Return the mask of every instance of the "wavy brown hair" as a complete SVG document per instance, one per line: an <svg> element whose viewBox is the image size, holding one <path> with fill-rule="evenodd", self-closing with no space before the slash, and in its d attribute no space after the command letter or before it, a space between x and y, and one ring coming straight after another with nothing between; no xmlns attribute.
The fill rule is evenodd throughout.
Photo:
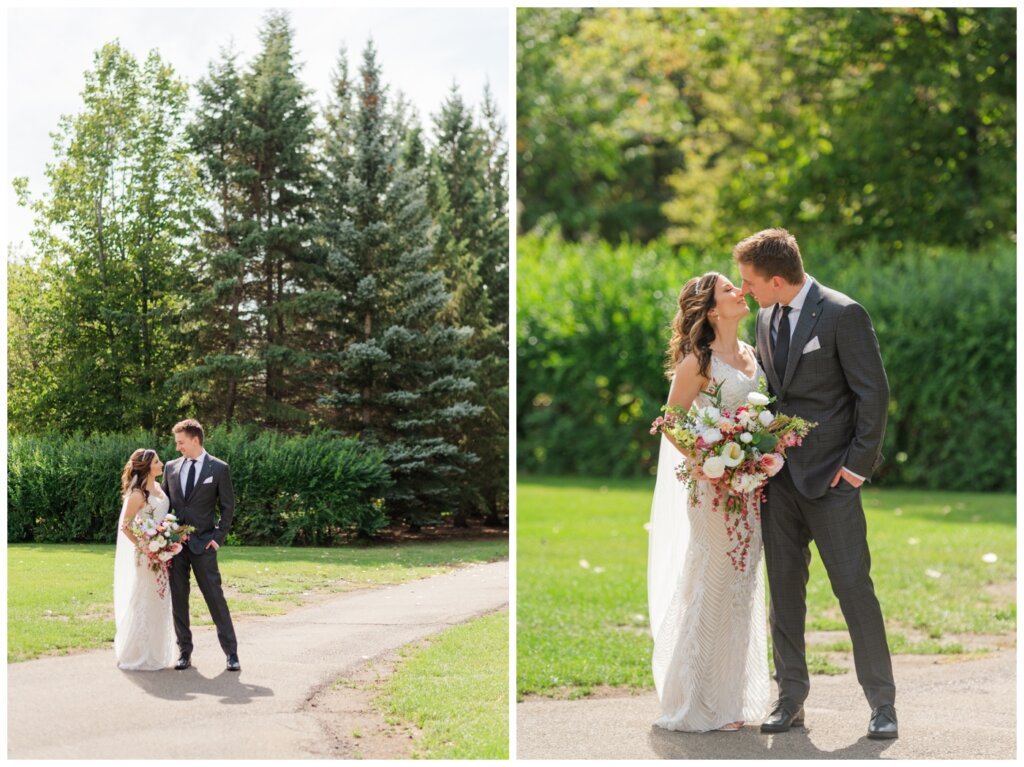
<svg viewBox="0 0 1024 767"><path fill-rule="evenodd" d="M155 450L149 449L137 449L132 454L125 466L121 476L122 486L122 495L126 494L137 487L142 490L148 502L149 492L146 487L152 464L157 454Z"/></svg>
<svg viewBox="0 0 1024 767"><path fill-rule="evenodd" d="M715 291L719 279L722 275L716 272L709 272L701 276L690 279L683 287L678 298L678 310L672 323L672 336L666 355L666 376L671 379L680 360L690 353L694 353L698 360L700 375L708 379L712 353L710 346L715 338L715 332L708 318L708 312L716 306Z"/></svg>

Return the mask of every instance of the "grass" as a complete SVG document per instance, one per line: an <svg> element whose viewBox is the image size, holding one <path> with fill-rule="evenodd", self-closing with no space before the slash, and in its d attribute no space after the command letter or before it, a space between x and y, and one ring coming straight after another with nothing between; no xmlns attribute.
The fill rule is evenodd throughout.
<svg viewBox="0 0 1024 767"><path fill-rule="evenodd" d="M416 757L438 759L486 759L505 760L509 758L508 680L508 612L501 611L453 628L428 640L426 646L403 649L404 657L393 675L385 684L378 702L390 719L414 723L424 733L417 747Z"/></svg>
<svg viewBox="0 0 1024 767"><path fill-rule="evenodd" d="M226 595L233 617L282 614L320 595L403 582L444 572L466 563L489 561L508 556L507 539L484 539L378 546L355 546L330 548L224 547L218 555ZM8 662L24 661L42 654L100 647L112 643L115 631L112 606L114 545L94 544L15 544L8 546ZM190 605L194 625L211 624L206 605L194 583Z"/></svg>
<svg viewBox="0 0 1024 767"><path fill-rule="evenodd" d="M529 477L517 487L517 639L518 693L585 695L596 685L652 687L649 664L651 647L647 618L646 587L647 532L653 482ZM1015 570L1016 544L1014 495L867 489L864 493L873 578L894 653L962 653L964 635L1014 635L1016 623ZM814 548L808 590L808 631L843 631L847 628ZM815 673L839 673L823 653L849 635L809 646L810 666ZM990 552L999 557L993 564L981 559Z"/></svg>

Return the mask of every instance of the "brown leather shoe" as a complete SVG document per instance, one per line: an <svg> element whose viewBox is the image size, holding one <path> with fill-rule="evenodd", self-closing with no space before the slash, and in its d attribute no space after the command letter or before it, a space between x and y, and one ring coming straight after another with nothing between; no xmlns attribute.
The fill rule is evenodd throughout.
<svg viewBox="0 0 1024 767"><path fill-rule="evenodd" d="M791 727L803 725L804 721L804 712L802 704L796 704L780 698L773 706L773 710L766 720L761 725L759 730L763 733L779 733L788 731Z"/></svg>

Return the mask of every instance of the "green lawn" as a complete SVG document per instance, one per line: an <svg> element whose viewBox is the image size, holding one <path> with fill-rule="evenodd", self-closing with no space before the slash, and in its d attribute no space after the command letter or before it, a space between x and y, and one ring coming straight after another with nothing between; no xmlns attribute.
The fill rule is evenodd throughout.
<svg viewBox="0 0 1024 767"><path fill-rule="evenodd" d="M650 639L647 620L646 583L647 530L653 481L612 481L553 478L521 479L517 489L517 694L539 693L581 695L597 685L650 687ZM867 489L864 494L874 583L885 615L891 649L897 653L960 652L962 635L1015 635L1016 601L1014 588L1016 552L1015 497L1008 494L977 494ZM844 630L846 626L817 555L814 551L808 591L808 631ZM819 653L829 650L849 650L849 636L825 645L808 647L813 672L836 672ZM992 564L981 558L991 552L999 558Z"/></svg>
<svg viewBox="0 0 1024 767"><path fill-rule="evenodd" d="M218 556L226 594L233 617L281 614L318 595L402 582L444 572L462 564L506 558L508 551L507 539L450 541L382 546L353 546L330 548L296 548L229 546L222 548ZM8 662L21 661L46 653L104 646L112 642L115 630L112 611L113 545L83 544L16 544L8 546ZM202 598L190 599L193 623L200 626L211 622Z"/></svg>
<svg viewBox="0 0 1024 767"><path fill-rule="evenodd" d="M505 760L509 758L509 679L508 668L509 616L507 611L501 611L448 630L430 639L427 647L416 647L403 650L405 657L399 664L394 675L385 683L378 702L391 721L411 722L423 731L415 757L438 759L484 759Z"/></svg>

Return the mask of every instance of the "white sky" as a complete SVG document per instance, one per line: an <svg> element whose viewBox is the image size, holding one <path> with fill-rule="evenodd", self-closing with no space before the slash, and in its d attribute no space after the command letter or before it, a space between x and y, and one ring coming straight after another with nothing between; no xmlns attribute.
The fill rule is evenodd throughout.
<svg viewBox="0 0 1024 767"><path fill-rule="evenodd" d="M79 112L83 73L92 66L94 51L115 38L141 61L153 47L191 84L204 75L210 61L218 57L220 48L233 44L243 68L259 50L258 30L267 8L44 8L7 11L7 174L8 242L28 242L32 213L16 205L10 182L14 177L28 176L33 197L46 191L43 169L52 158L51 132L56 129L59 115ZM417 108L425 131L432 133L431 115L437 112L454 80L465 100L475 107L481 99L485 82L489 81L494 99L502 110L507 130L511 129L509 80L511 15L507 8L383 8L373 9L329 8L288 8L298 60L303 64L300 75L313 92L317 105L326 103L331 73L342 45L348 49L349 72L356 74L367 39L372 35L390 95L400 90Z"/></svg>

